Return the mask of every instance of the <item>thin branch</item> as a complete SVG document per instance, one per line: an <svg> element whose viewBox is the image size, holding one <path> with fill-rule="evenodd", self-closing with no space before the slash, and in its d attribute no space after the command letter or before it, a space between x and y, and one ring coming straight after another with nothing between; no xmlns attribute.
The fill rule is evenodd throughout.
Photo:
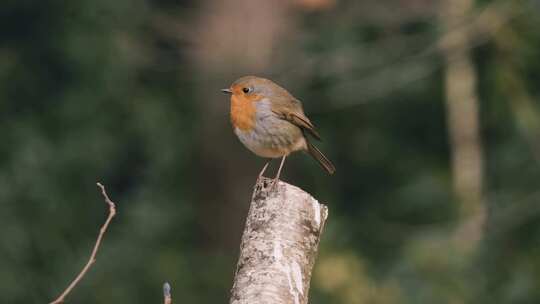
<svg viewBox="0 0 540 304"><path fill-rule="evenodd" d="M101 228L90 257L87 263L81 271L77 276L65 290L57 299L50 303L51 304L63 303L65 298L79 282L85 275L90 268L96 261L96 256L100 246L103 237L106 232L109 225L112 219L116 214L115 202L111 201L106 192L105 188L102 184L98 182L97 185L100 189L105 201L109 206L109 213L107 218L105 222Z"/></svg>
<svg viewBox="0 0 540 304"><path fill-rule="evenodd" d="M164 282L163 288L164 300L164 304L172 304L171 289L171 287L169 283L167 281L165 284Z"/></svg>
<svg viewBox="0 0 540 304"><path fill-rule="evenodd" d="M488 5L469 17L460 19L458 24L450 26L435 42L424 49L416 53L386 60L383 64L374 64L356 72L360 77L352 75L345 81L340 82L338 86L352 87L356 88L360 83L373 82L380 78L384 83L383 89L378 90L379 85L369 85L370 90L364 92L353 100L334 103L331 109L321 109L315 112L322 112L342 110L356 107L386 96L390 93L394 93L415 82L426 78L441 69L442 62L435 62L423 69L412 69L408 68L402 80L396 79L395 75L400 67L408 64L418 68L422 62L442 52L450 52L456 49L473 49L484 44L492 38L494 34L514 18L524 13L514 5L516 1L512 1L495 1ZM464 47L455 38L466 32L471 37ZM387 80L388 74L394 75L394 81L389 84ZM410 41L403 44L411 45ZM412 41L413 46L416 41Z"/></svg>

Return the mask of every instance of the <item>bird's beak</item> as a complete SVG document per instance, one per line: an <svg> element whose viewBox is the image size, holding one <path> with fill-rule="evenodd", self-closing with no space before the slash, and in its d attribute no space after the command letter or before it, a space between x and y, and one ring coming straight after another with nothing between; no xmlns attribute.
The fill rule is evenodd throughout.
<svg viewBox="0 0 540 304"><path fill-rule="evenodd" d="M221 91L225 94L232 94L232 91L229 89L221 89Z"/></svg>

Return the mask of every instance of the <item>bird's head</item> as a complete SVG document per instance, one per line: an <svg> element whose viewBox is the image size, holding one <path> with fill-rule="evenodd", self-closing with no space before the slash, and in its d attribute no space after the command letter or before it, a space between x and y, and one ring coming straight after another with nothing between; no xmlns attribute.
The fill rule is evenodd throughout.
<svg viewBox="0 0 540 304"><path fill-rule="evenodd" d="M264 78L253 76L245 76L236 80L229 88L220 90L224 93L232 95L232 97L241 100L254 101L258 101L264 98L269 97L275 96L277 94L283 94L284 89L280 87L276 84L270 80Z"/></svg>

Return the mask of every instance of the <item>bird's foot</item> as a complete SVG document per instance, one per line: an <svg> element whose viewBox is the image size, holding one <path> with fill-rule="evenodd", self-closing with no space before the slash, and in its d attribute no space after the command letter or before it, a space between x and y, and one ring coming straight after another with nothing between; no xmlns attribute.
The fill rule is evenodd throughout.
<svg viewBox="0 0 540 304"><path fill-rule="evenodd" d="M257 179L257 183L259 183L261 180L262 179L264 178L264 173L267 168L269 164L269 162L267 162L259 174Z"/></svg>
<svg viewBox="0 0 540 304"><path fill-rule="evenodd" d="M272 191L276 191L278 190L279 178L274 178L271 183L271 185L270 190Z"/></svg>

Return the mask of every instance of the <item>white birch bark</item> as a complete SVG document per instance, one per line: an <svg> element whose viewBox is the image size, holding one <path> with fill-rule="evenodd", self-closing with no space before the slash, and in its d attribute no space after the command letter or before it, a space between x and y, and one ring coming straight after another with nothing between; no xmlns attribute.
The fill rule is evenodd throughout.
<svg viewBox="0 0 540 304"><path fill-rule="evenodd" d="M303 304L308 303L308 294L312 270L316 256L321 234L328 215L328 210L326 206L321 204L310 195L299 188L280 181L275 190L271 190L271 180L263 179L256 184L242 239L239 258L230 300L230 304L251 304L255 303L264 304Z"/></svg>

